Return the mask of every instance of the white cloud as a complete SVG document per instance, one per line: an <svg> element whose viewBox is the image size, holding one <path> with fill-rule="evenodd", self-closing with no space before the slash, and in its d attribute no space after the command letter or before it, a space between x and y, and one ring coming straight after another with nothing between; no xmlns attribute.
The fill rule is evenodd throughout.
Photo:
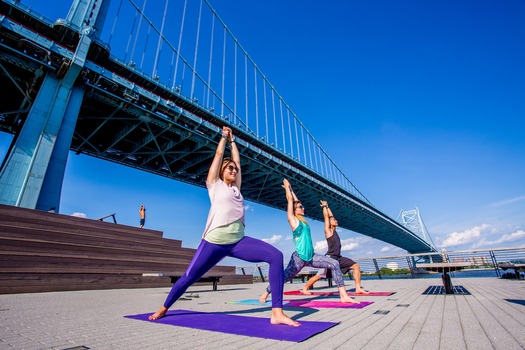
<svg viewBox="0 0 525 350"><path fill-rule="evenodd" d="M515 232L508 234L504 234L498 239L494 240L490 240L483 238L472 247L476 248L484 246L495 246L508 242L513 242L518 240L523 239L525 240L525 231L520 229Z"/></svg>
<svg viewBox="0 0 525 350"><path fill-rule="evenodd" d="M342 244L341 251L351 251L359 247L359 244L355 242L347 242L349 243Z"/></svg>
<svg viewBox="0 0 525 350"><path fill-rule="evenodd" d="M282 236L280 235L274 235L270 238L264 238L261 240L270 244L274 244L281 240L282 238Z"/></svg>
<svg viewBox="0 0 525 350"><path fill-rule="evenodd" d="M497 202L492 203L486 206L487 207L496 207L503 206L509 204L510 204L523 200L525 200L525 195L521 195L523 196L520 196L504 200Z"/></svg>
<svg viewBox="0 0 525 350"><path fill-rule="evenodd" d="M491 226L487 224L483 224L480 226L476 226L461 232L454 232L448 235L447 236L440 245L440 247L451 247L460 245L470 243L476 240L479 240L482 233L488 230Z"/></svg>
<svg viewBox="0 0 525 350"><path fill-rule="evenodd" d="M254 210L254 208L253 207L249 205L245 205L245 207L244 205L245 211L249 211L253 212Z"/></svg>
<svg viewBox="0 0 525 350"><path fill-rule="evenodd" d="M386 246L382 248L381 247L380 252L387 252L393 249L391 248L393 247L388 246Z"/></svg>
<svg viewBox="0 0 525 350"><path fill-rule="evenodd" d="M71 215L71 216L85 218L87 218L87 215L85 213L75 212L72 214Z"/></svg>
<svg viewBox="0 0 525 350"><path fill-rule="evenodd" d="M341 252L347 251L351 251L361 246L360 245L359 242L358 244L359 239L353 238L348 238L350 239L341 240ZM314 247L315 252L320 254L324 254L326 253L328 249L328 245L326 240L321 240L323 241L319 241L315 242Z"/></svg>
<svg viewBox="0 0 525 350"><path fill-rule="evenodd" d="M324 251L326 252L328 247L327 245L327 241L325 240L321 241L319 241L315 242L314 249L316 252L319 251Z"/></svg>

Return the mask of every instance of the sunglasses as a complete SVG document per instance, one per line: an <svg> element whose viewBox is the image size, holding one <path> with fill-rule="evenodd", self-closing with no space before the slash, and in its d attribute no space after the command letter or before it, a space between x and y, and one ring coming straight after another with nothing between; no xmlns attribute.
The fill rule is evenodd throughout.
<svg viewBox="0 0 525 350"><path fill-rule="evenodd" d="M227 169L231 171L232 172L235 170L237 173L239 170L236 166L230 165L226 167L228 168Z"/></svg>
<svg viewBox="0 0 525 350"><path fill-rule="evenodd" d="M295 208L298 209L304 209L304 206L303 205L299 205Z"/></svg>

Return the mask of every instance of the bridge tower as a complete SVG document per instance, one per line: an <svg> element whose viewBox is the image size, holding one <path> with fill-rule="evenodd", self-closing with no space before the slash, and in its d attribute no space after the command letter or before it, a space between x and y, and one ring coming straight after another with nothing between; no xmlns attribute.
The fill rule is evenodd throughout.
<svg viewBox="0 0 525 350"><path fill-rule="evenodd" d="M110 0L74 0L66 19L67 24L80 28L80 39L72 59L63 62L62 67L56 72L41 72L45 76L22 129L12 142L0 173L0 203L34 209L59 211L60 199L65 169L70 146L84 93L84 89L74 84L85 63L87 54L92 41L102 29Z"/></svg>
<svg viewBox="0 0 525 350"><path fill-rule="evenodd" d="M400 216L402 220L402 224L408 229L417 235L428 243L435 249L435 245L425 226L420 214L419 210L416 206L416 208L412 210L401 210Z"/></svg>

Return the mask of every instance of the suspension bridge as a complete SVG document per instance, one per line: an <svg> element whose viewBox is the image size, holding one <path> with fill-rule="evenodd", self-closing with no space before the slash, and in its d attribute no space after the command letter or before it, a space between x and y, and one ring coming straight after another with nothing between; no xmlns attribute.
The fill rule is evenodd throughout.
<svg viewBox="0 0 525 350"><path fill-rule="evenodd" d="M202 187L224 124L233 128L243 162L243 194L247 200L283 210L286 205L281 186L283 177L290 179L306 207L316 208L321 198L329 201L341 227L384 241L414 253L436 251L430 241L380 211L358 190L324 150L269 81L207 0L196 1L98 0L72 0L66 18L48 19L19 0L0 0L0 87L3 98L0 107L0 130L15 136L0 170L0 203L40 210L59 209L62 183L69 150ZM323 220L320 210L310 210L311 219Z"/></svg>

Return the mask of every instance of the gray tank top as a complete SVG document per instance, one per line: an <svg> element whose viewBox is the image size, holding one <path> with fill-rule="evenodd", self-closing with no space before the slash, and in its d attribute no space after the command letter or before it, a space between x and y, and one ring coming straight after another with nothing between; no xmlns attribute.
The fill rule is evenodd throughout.
<svg viewBox="0 0 525 350"><path fill-rule="evenodd" d="M341 251L341 241L335 229L334 230L333 235L329 238L327 238L328 248L326 255L331 256L335 256L340 257Z"/></svg>

